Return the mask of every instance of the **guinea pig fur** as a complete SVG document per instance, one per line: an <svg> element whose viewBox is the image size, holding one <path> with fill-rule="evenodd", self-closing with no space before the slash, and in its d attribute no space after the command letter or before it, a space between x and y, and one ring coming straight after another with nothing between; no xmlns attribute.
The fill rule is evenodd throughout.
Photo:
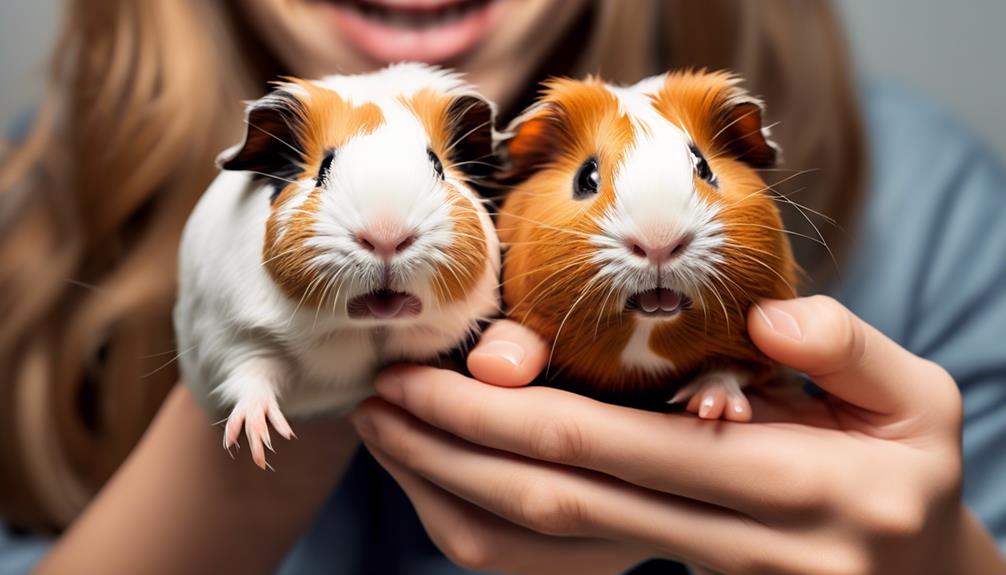
<svg viewBox="0 0 1006 575"><path fill-rule="evenodd" d="M550 374L559 376L557 385L619 403L682 402L705 418L750 419L751 409L741 388L774 373L774 366L751 344L746 331L746 312L760 298L794 298L795 265L778 211L758 170L774 165L778 152L762 125L762 104L739 87L739 79L726 73L687 72L657 75L629 87L615 87L598 80L551 79L539 100L513 122L499 142L507 167L502 179L512 186L496 225L504 246L503 297L509 316L538 332L551 346Z"/></svg>
<svg viewBox="0 0 1006 575"><path fill-rule="evenodd" d="M286 418L345 412L370 393L375 370L392 361L426 361L457 346L475 333L479 321L498 313L499 246L489 214L470 183L474 172L492 152L494 106L454 73L419 64L400 64L366 75L329 77L315 81L292 79L278 84L272 93L248 105L246 139L218 159L222 171L199 202L185 227L180 250L180 291L174 314L182 377L200 403L210 412L229 412L222 442L229 451L244 429L256 464L266 467L264 447L271 447L268 424L285 439L293 434Z"/></svg>

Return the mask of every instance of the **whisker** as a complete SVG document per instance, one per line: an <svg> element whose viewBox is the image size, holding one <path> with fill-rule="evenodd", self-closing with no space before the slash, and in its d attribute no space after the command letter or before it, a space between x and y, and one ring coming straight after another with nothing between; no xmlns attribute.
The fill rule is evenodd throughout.
<svg viewBox="0 0 1006 575"><path fill-rule="evenodd" d="M287 142L281 138L257 125L252 123L246 119L245 122L247 125L252 127L262 132L286 146L291 150L295 152L299 156L303 158L305 156L304 152L300 150L291 144Z"/></svg>
<svg viewBox="0 0 1006 575"><path fill-rule="evenodd" d="M158 373L172 364L182 357L184 355L194 350L199 346L193 345L186 349L187 350L180 351L173 357L163 364L155 369L141 376L141 379L145 379Z"/></svg>

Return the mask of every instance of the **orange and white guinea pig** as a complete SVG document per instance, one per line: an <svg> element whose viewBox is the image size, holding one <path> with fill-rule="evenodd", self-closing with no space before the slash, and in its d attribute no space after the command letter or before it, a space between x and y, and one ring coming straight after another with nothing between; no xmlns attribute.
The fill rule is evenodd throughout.
<svg viewBox="0 0 1006 575"><path fill-rule="evenodd" d="M758 170L774 165L778 153L762 123L762 104L739 87L739 79L726 73L664 73L628 87L615 87L596 79L548 81L541 99L511 123L499 142L506 166L503 179L512 185L496 225L504 246L503 297L510 317L537 331L551 346L550 369L562 386L610 401L629 404L682 403L702 417L746 421L752 413L742 388L774 374L776 368L750 343L745 326L746 311L757 299L794 297L795 265L776 205Z"/></svg>
<svg viewBox="0 0 1006 575"><path fill-rule="evenodd" d="M180 251L180 291L174 315L183 378L201 404L211 412L229 411L223 442L228 451L245 431L255 463L267 466L263 447L272 448L267 422L285 439L293 435L285 416L298 417L347 411L368 394L375 371L388 362L428 360L459 345L473 334L479 321L498 313L499 246L491 219L470 181L492 152L494 107L456 74L419 64L401 64L367 75L329 77L318 81L288 80L248 107L246 139L218 159L222 171L199 202L185 228Z"/></svg>

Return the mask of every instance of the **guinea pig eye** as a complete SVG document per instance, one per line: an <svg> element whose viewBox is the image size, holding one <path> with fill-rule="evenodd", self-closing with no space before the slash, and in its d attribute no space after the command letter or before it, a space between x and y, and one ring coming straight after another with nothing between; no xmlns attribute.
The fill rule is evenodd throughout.
<svg viewBox="0 0 1006 575"><path fill-rule="evenodd" d="M434 170L438 176L442 179L444 178L444 170L443 165L440 159L435 152L430 149L427 150L429 160L433 166Z"/></svg>
<svg viewBox="0 0 1006 575"><path fill-rule="evenodd" d="M718 184L715 174L711 170L706 160L697 147L694 144L690 145L690 150L692 154L695 167L696 175L701 179L713 186L717 188Z"/></svg>
<svg viewBox="0 0 1006 575"><path fill-rule="evenodd" d="M598 192L600 184L600 176L597 161L592 158L586 161L577 171L574 181L574 199L582 199L594 195Z"/></svg>

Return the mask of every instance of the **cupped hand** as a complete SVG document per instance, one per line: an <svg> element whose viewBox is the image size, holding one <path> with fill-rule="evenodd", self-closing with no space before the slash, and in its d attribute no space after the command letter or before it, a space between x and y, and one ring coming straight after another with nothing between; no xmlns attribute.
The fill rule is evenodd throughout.
<svg viewBox="0 0 1006 575"><path fill-rule="evenodd" d="M787 387L753 393L754 422L703 421L688 415L654 413L609 405L555 389L524 386L544 367L548 349L531 334L508 321L494 325L469 357L469 367L480 382L449 371L420 367L395 368L384 373L375 384L380 398L362 404L352 419L365 444L408 493L432 538L448 556L465 566L507 572L554 572L556 565L587 572L618 572L648 557L668 557L722 572L819 573L914 572L992 573L1005 568L992 542L961 504L961 401L955 382L941 367L907 352L827 297L761 303L748 315L751 339L767 356L809 375L828 396L814 399Z"/></svg>

